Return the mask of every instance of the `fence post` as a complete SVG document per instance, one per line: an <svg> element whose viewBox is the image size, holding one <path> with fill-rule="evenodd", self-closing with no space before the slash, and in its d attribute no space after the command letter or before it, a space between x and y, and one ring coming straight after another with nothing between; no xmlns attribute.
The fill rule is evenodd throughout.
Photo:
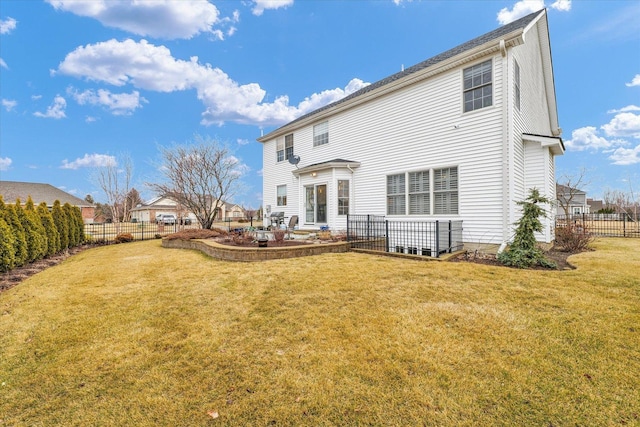
<svg viewBox="0 0 640 427"><path fill-rule="evenodd" d="M436 258L439 258L440 253L439 242L439 221L437 220L435 224L436 231L435 236L436 240L435 244L436 248Z"/></svg>
<svg viewBox="0 0 640 427"><path fill-rule="evenodd" d="M106 223L103 222L103 239L102 237L103 242L106 242Z"/></svg>
<svg viewBox="0 0 640 427"><path fill-rule="evenodd" d="M385 220L385 252L389 252L389 220Z"/></svg>
<svg viewBox="0 0 640 427"><path fill-rule="evenodd" d="M623 218L623 237L626 237L626 216L627 216L626 214L622 214Z"/></svg>
<svg viewBox="0 0 640 427"><path fill-rule="evenodd" d="M144 221L142 221L140 222L141 230L141 240L144 241Z"/></svg>
<svg viewBox="0 0 640 427"><path fill-rule="evenodd" d="M347 214L347 235L346 239L348 243L350 240L350 214Z"/></svg>
<svg viewBox="0 0 640 427"><path fill-rule="evenodd" d="M367 241L370 241L370 233L371 221L370 216L371 215L367 214Z"/></svg>
<svg viewBox="0 0 640 427"><path fill-rule="evenodd" d="M448 227L448 252L451 253L452 251L452 222L453 221L449 220Z"/></svg>

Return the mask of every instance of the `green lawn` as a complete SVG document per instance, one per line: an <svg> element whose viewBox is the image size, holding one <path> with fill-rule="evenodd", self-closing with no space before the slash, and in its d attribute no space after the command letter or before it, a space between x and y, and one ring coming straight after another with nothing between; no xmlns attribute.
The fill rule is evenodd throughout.
<svg viewBox="0 0 640 427"><path fill-rule="evenodd" d="M569 271L527 271L462 263L422 262L352 253L253 263L233 263L214 260L194 251L163 249L158 240L102 247L86 251L0 294L0 426L95 426L302 425L581 426L640 425L640 239L602 239L595 243L596 250L569 258L579 268Z"/></svg>

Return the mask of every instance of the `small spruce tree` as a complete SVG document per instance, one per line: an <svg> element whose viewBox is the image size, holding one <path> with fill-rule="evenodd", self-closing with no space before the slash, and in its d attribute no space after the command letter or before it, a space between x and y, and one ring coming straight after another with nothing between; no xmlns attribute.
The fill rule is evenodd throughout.
<svg viewBox="0 0 640 427"><path fill-rule="evenodd" d="M59 200L55 200L52 211L52 216L60 237L60 246L59 251L69 248L69 226L67 217L65 212L62 208L62 206Z"/></svg>
<svg viewBox="0 0 640 427"><path fill-rule="evenodd" d="M15 206L11 204L5 205L0 196L0 213L9 227L14 238L15 266L21 266L27 263L28 254L26 237L24 228L21 223L16 212Z"/></svg>
<svg viewBox="0 0 640 427"><path fill-rule="evenodd" d="M10 227L4 219L0 215L0 272L5 272L10 270L15 267L16 263L15 252L15 238Z"/></svg>
<svg viewBox="0 0 640 427"><path fill-rule="evenodd" d="M529 268L537 265L548 268L556 268L556 265L545 257L543 252L537 245L535 237L535 232L541 232L543 228L540 218L546 218L546 213L541 204L546 203L550 203L549 199L541 195L537 189L532 188L529 195L524 201L517 202L522 208L522 217L515 223L516 227L514 239L508 249L499 254L497 258L504 265L522 268Z"/></svg>
<svg viewBox="0 0 640 427"><path fill-rule="evenodd" d="M54 222L52 215L47 206L46 202L41 202L38 206L36 210L40 217L41 222L46 231L47 237L47 255L49 256L53 255L60 250L60 236Z"/></svg>

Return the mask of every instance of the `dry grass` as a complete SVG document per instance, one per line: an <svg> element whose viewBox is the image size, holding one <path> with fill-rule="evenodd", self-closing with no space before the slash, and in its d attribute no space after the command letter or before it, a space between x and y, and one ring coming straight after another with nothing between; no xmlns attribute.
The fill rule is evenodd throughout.
<svg viewBox="0 0 640 427"><path fill-rule="evenodd" d="M0 425L134 425L138 426L255 425L432 425L455 426L500 425L639 425L640 413L640 239L598 240L595 251L571 257L577 271L526 271L464 263L426 263L352 253L245 264L215 261L193 251L167 250L154 241L97 248L83 252L0 295Z"/></svg>

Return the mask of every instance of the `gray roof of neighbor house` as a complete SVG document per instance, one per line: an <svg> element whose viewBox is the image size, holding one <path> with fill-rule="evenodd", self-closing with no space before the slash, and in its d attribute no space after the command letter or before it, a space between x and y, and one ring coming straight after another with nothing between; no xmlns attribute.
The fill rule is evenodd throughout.
<svg viewBox="0 0 640 427"><path fill-rule="evenodd" d="M491 41L499 39L504 36L517 30L523 30L541 14L545 10L542 9L512 22L494 30L464 43L392 75L371 84L339 100L319 108L292 121L271 132L265 136L258 138L258 141L265 142L268 138L270 134L278 133L280 129L290 126L304 120L321 112L327 110L379 88L394 82L422 70L433 66L441 62L473 49Z"/></svg>
<svg viewBox="0 0 640 427"><path fill-rule="evenodd" d="M12 204L19 198L23 205L30 195L36 206L42 202L46 202L47 206L51 207L57 199L63 205L68 202L71 206L86 207L95 207L95 205L61 190L49 184L41 183L20 182L12 181L0 181L0 195L2 195L4 202Z"/></svg>

